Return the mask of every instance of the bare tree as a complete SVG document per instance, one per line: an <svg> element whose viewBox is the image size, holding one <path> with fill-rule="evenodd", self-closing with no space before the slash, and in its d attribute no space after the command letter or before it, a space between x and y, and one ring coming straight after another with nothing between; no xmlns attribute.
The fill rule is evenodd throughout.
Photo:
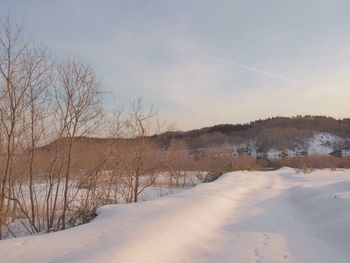
<svg viewBox="0 0 350 263"><path fill-rule="evenodd" d="M165 160L164 164L166 169L169 173L169 185L175 184L176 187L182 186L184 187L186 185L187 175L186 171L188 167L187 167L190 162L189 150L187 144L182 140L171 139L169 145L165 154Z"/></svg>
<svg viewBox="0 0 350 263"><path fill-rule="evenodd" d="M2 160L0 187L0 239L2 236L2 231L3 225L7 223L8 212L10 210L12 194L13 166L17 140L23 130L21 126L21 118L27 106L24 98L29 86L28 76L22 72L24 72L27 44L22 38L22 28L19 26L8 17L6 21L1 25L0 32L0 73L1 77L0 104L0 113Z"/></svg>
<svg viewBox="0 0 350 263"><path fill-rule="evenodd" d="M126 121L125 122L128 136L132 139L130 147L129 156L126 169L129 173L128 178L128 183L130 190L130 196L129 201L136 202L138 201L138 196L148 187L154 183L160 167L159 152L148 137L157 125L157 114L154 112L153 107L145 108L143 101L139 98L138 100L132 102L130 106L130 111Z"/></svg>
<svg viewBox="0 0 350 263"><path fill-rule="evenodd" d="M61 217L62 229L66 229L66 219L67 211L70 201L68 196L69 190L69 183L71 175L72 151L73 143L75 137L91 134L98 126L98 121L102 112L101 99L101 85L95 73L90 66L86 65L75 60L68 60L58 65L56 79L54 83L54 89L57 108L56 120L60 123L60 129L63 136L67 141L66 152L66 159L64 179L64 192L63 211Z"/></svg>

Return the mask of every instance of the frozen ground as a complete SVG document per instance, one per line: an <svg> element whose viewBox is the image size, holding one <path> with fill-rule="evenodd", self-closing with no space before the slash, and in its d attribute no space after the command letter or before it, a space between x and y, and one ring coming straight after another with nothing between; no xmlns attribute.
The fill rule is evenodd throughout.
<svg viewBox="0 0 350 263"><path fill-rule="evenodd" d="M316 171L310 174L299 174L287 167L276 171L266 172L237 172L227 174L215 182L201 185L180 193L137 204L106 206L98 210L98 217L88 224L63 231L49 234L0 241L0 259L1 263L10 262L150 262L249 262L257 263L268 262L350 262L350 171Z"/></svg>

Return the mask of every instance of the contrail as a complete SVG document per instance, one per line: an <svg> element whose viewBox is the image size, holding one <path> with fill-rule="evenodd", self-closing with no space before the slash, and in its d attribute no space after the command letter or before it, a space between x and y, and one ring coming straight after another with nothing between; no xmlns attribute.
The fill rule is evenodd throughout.
<svg viewBox="0 0 350 263"><path fill-rule="evenodd" d="M242 68L252 71L260 73L274 77L285 80L291 82L300 84L300 82L298 81L282 75L266 71L256 68L245 65L231 61L223 59L210 56L209 57L216 60L227 64L236 66Z"/></svg>

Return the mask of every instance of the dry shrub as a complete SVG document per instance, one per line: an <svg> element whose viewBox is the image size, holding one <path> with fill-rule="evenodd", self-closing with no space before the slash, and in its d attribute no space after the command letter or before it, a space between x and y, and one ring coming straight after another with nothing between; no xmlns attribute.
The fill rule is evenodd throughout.
<svg viewBox="0 0 350 263"><path fill-rule="evenodd" d="M215 180L224 173L232 171L245 170L257 170L278 169L284 167L296 168L297 172L309 173L316 169L330 169L334 170L338 168L350 168L350 157L346 157L342 158L330 156L318 156L320 155L307 156L270 160L266 158L255 158L249 155L243 156L228 156L222 157L206 155L204 159L196 162L196 168L199 169L208 171L208 175L203 181L207 182Z"/></svg>
<svg viewBox="0 0 350 263"><path fill-rule="evenodd" d="M309 172L315 169L323 169L327 168L331 169L342 168L350 168L350 157L338 158L339 157L327 156L314 155L312 156L307 156L291 158L286 158L272 161L271 165L276 168L287 167L291 167L305 172Z"/></svg>
<svg viewBox="0 0 350 263"><path fill-rule="evenodd" d="M231 167L230 165L231 171L244 170L256 170L260 168L259 164L258 164L256 159L250 156L234 156L231 160Z"/></svg>
<svg viewBox="0 0 350 263"><path fill-rule="evenodd" d="M204 159L197 161L196 166L197 169L208 172L206 176L203 181L206 182L210 182L215 180L223 174L228 172L242 170L257 170L262 168L262 163L267 163L261 161L257 162L257 160L249 155L243 156L220 156L213 154L206 154Z"/></svg>

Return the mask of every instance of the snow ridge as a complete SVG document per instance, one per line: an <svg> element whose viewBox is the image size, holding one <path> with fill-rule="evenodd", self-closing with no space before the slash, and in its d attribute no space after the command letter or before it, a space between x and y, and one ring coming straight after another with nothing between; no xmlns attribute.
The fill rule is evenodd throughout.
<svg viewBox="0 0 350 263"><path fill-rule="evenodd" d="M292 168L283 168L277 171L263 172L235 172L226 174L214 182L200 185L180 193L150 201L133 204L104 206L99 209L97 218L90 223L60 232L0 241L0 255L7 255L1 258L1 262L152 262L333 262L347 262L350 257L350 227L350 170L339 171L319 170L307 175L296 173Z"/></svg>

